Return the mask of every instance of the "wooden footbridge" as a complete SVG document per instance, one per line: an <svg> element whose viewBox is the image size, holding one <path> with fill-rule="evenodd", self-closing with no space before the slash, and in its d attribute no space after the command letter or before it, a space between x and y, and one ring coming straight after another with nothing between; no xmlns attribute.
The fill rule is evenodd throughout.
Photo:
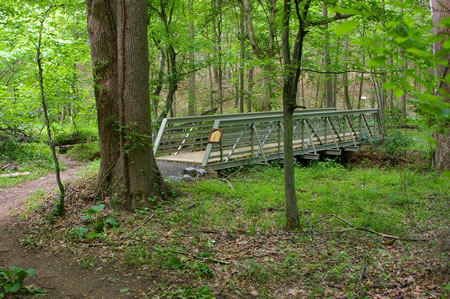
<svg viewBox="0 0 450 299"><path fill-rule="evenodd" d="M283 116L281 110L271 112L263 112L236 114L169 118L164 119L158 132L154 145L154 152L158 160L163 160L196 164L204 168L214 170L250 164L267 163L271 160L283 158ZM377 109L350 110L338 111L332 107L324 109L312 109L302 110L294 113L294 156L301 156L306 159L319 159L319 152L331 155L339 155L344 151L357 151L359 145L382 137L383 133ZM223 135L220 142L212 143L209 135L213 129L220 129Z"/></svg>

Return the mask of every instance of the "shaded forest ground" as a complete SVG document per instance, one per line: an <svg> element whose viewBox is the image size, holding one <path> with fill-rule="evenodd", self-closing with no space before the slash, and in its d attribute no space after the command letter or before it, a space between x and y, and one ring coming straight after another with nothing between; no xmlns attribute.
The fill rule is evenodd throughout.
<svg viewBox="0 0 450 299"><path fill-rule="evenodd" d="M0 262L38 269L38 278L28 281L47 288L50 295L109 297L176 298L241 297L371 297L386 298L447 296L449 291L448 272L449 183L445 176L433 174L427 170L427 154L419 150L389 151L389 141L383 150L372 148L353 157L354 162L344 166L329 159L312 165L296 167L297 193L302 214L302 229L294 234L283 231L284 219L283 171L279 166L243 169L226 173L219 179L177 184L180 195L176 200L163 203L154 202L153 208L140 210L136 214L121 213L111 208L111 199L105 199L105 208L99 211L95 221L81 219L94 204L90 187L98 164L88 164L79 174L79 179L70 186L66 218L54 219L48 216L53 203L43 192L38 193L28 200L15 225L2 225L3 246L10 249L0 253ZM360 230L354 227L366 228L377 232L420 241L403 241ZM109 218L114 218L119 225L105 225L98 233L94 225Z"/></svg>

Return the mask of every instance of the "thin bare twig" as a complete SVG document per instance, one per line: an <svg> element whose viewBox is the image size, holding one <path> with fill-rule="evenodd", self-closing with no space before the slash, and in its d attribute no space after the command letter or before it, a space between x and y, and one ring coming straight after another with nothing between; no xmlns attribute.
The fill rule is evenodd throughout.
<svg viewBox="0 0 450 299"><path fill-rule="evenodd" d="M320 255L322 255L322 253L319 247L318 248L316 233L312 226L310 221L309 220L309 219L305 213L304 212L304 216L312 232L312 236L314 244L314 246Z"/></svg>
<svg viewBox="0 0 450 299"><path fill-rule="evenodd" d="M155 214L151 214L150 216L146 218L144 222L131 231L119 238L119 240L121 240L125 238L127 238L132 234L141 228L146 224L153 218Z"/></svg>
<svg viewBox="0 0 450 299"><path fill-rule="evenodd" d="M225 179L226 178L221 178L220 180L227 183L232 190L236 190L235 189L229 180Z"/></svg>
<svg viewBox="0 0 450 299"><path fill-rule="evenodd" d="M354 229L364 231L381 236L385 238L387 238L397 240L408 241L421 242L430 241L427 239L407 238L397 237L399 236L390 235L378 232L367 228L361 227L357 227L355 226L347 220L343 218L338 216L339 215L332 214L332 216L333 216L349 225L350 226Z"/></svg>
<svg viewBox="0 0 450 299"><path fill-rule="evenodd" d="M201 257L188 252L177 250L168 249L162 248L158 248L151 244L146 240L136 238L132 239L138 241L145 243L147 245L149 245L152 250L157 251L161 251L179 254L191 257L191 258L205 261L210 262L228 265L229 263L225 261L217 259L205 257Z"/></svg>

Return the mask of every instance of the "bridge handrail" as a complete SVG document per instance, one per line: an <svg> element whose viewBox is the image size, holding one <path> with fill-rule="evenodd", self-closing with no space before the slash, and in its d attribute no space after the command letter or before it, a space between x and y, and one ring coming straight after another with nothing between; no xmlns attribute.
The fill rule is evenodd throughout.
<svg viewBox="0 0 450 299"><path fill-rule="evenodd" d="M282 116L283 111L271 111L267 112L252 112L243 114L241 113L228 114L216 115L194 116L182 117L168 118L164 118L159 129L154 142L153 147L154 154L156 154L164 135L164 131L165 131L168 125L173 125L181 123L191 125L196 123L211 122L211 126L214 120L220 119L222 120L229 119L233 119L245 117L246 118L260 117L275 116ZM294 115L309 113L317 111L336 111L335 107L331 108L306 109L295 111Z"/></svg>
<svg viewBox="0 0 450 299"><path fill-rule="evenodd" d="M224 114L214 115L192 116L168 118L167 117L168 123L172 123L187 122L185 123L203 121L208 120L227 119L231 119L243 117L256 117L260 116L263 117L267 115L278 115L278 114L282 115L284 111L268 111L266 112L256 112L240 113ZM336 111L336 108L318 108L316 109L306 109L298 110L293 114L299 114L308 113L316 111Z"/></svg>
<svg viewBox="0 0 450 299"><path fill-rule="evenodd" d="M233 126L233 132L227 131L224 137L229 141L239 135L239 125L252 124L260 123L259 126L269 122L276 123L282 128L283 111L274 111L272 112L262 112L244 114L222 115L173 118L165 118L163 121L154 144L155 155L160 147L162 152L169 153L178 153L189 147L193 151L199 151L206 150L203 161L207 163L213 146L207 142L210 129L222 126ZM294 121L298 122L302 119L310 119L311 122L322 118L326 121L326 117L337 117L344 121L340 116L357 116L362 119L358 124L361 130L361 126L374 127L372 119L379 125L378 109L369 109L347 110L337 111L333 108L325 110L304 110L294 113ZM369 115L374 114L375 116L367 117L369 123L360 115ZM249 137L248 133L244 133L242 137L242 141ZM348 117L349 125L352 125L352 120ZM344 122L342 125L348 126ZM379 131L382 131L380 126Z"/></svg>
<svg viewBox="0 0 450 299"><path fill-rule="evenodd" d="M362 126L364 122L365 129L371 131L367 126L367 119L362 120L362 115L370 114L374 115L374 120L379 127L380 133L382 129L380 125L379 118L378 109L359 109L357 110L328 111L304 113L300 115L295 113L294 117L294 121L318 118L323 118L327 119L331 117L340 116L351 116L351 115L360 117L360 125ZM212 128L219 128L224 127L228 124L238 125L239 124L251 124L272 122L276 121L277 122L282 123L282 116L275 117L271 116L252 117L250 118L244 116L240 118L228 119L216 119ZM208 143L206 147L202 162L203 167L207 166L214 146L214 144ZM353 135L356 132L349 132L355 144L355 139ZM353 131L354 127L350 128L352 124L348 122L349 131ZM333 132L332 134L333 139L335 139ZM278 144L280 144L280 139L278 139ZM233 151L235 147L234 145L232 151Z"/></svg>

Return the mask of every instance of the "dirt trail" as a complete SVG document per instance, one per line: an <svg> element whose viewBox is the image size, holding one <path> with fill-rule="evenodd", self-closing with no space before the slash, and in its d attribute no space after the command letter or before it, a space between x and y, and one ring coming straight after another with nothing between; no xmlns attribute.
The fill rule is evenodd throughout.
<svg viewBox="0 0 450 299"><path fill-rule="evenodd" d="M39 190L48 191L55 188L56 182L54 172L37 179L21 183L12 187L8 187L3 189L0 188L0 223L4 220L8 218L9 213L14 209L20 207L31 194ZM73 177L83 163L74 161L67 160L64 156L60 156L59 160L67 166L67 169L60 174L63 182Z"/></svg>
<svg viewBox="0 0 450 299"><path fill-rule="evenodd" d="M8 216L12 210L20 208L32 193L39 190L49 191L56 188L55 174L53 173L35 180L25 182L12 187L0 189L0 266L8 267L13 265L24 268L33 268L37 270L38 276L34 278L27 278L26 284L32 283L45 288L48 292L48 298L133 298L134 296L127 295L120 293L120 288L127 287L133 288L133 277L123 277L124 273L116 276L113 270L105 268L99 271L85 269L75 260L74 256L64 253L56 255L35 249L25 250L20 244L20 223L13 218ZM65 182L76 177L82 163L70 161L60 158L69 168L62 173L62 180ZM116 281L116 283L109 283L105 281Z"/></svg>

